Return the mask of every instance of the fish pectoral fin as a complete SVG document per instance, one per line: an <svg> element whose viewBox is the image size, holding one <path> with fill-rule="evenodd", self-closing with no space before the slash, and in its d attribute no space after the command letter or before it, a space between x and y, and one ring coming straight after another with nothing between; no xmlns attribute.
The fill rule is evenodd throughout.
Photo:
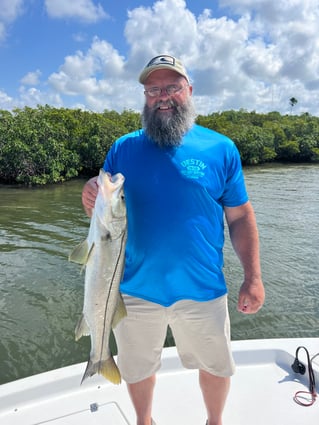
<svg viewBox="0 0 319 425"><path fill-rule="evenodd" d="M86 369L82 378L81 384L87 378L92 376L97 373L102 375L106 379L115 384L121 384L121 377L120 372L112 356L107 359L94 363L90 360L88 361Z"/></svg>
<svg viewBox="0 0 319 425"><path fill-rule="evenodd" d="M114 329L117 325L123 318L127 316L127 313L125 305L121 294L119 293L117 305L114 316L112 322L112 328Z"/></svg>
<svg viewBox="0 0 319 425"><path fill-rule="evenodd" d="M78 341L82 336L86 336L90 335L90 330L86 320L83 314L80 317L75 329L75 340Z"/></svg>
<svg viewBox="0 0 319 425"><path fill-rule="evenodd" d="M82 265L86 265L94 247L94 242L90 247L87 239L75 247L69 256L69 261L71 261Z"/></svg>

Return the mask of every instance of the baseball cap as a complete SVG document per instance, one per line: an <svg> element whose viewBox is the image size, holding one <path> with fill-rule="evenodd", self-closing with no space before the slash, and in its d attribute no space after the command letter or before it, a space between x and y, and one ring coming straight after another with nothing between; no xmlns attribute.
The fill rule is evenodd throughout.
<svg viewBox="0 0 319 425"><path fill-rule="evenodd" d="M157 70L164 69L169 69L174 71L185 77L189 84L189 78L183 65L181 61L173 56L167 55L161 55L155 57L151 59L142 71L139 77L139 83L144 84L149 75L153 72Z"/></svg>

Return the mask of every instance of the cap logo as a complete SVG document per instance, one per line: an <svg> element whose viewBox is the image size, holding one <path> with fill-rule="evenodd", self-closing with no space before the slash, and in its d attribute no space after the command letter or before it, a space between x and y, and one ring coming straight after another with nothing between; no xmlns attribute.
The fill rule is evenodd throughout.
<svg viewBox="0 0 319 425"><path fill-rule="evenodd" d="M167 55L161 55L163 56L158 56L153 58L146 66L146 68L152 66L167 64L168 65L175 66L175 58L171 56Z"/></svg>

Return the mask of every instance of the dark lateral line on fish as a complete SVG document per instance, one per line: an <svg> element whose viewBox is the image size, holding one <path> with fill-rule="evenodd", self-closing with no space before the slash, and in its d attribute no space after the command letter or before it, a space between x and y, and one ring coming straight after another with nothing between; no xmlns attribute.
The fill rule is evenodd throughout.
<svg viewBox="0 0 319 425"><path fill-rule="evenodd" d="M106 313L107 307L109 300L112 287L115 274L116 271L118 267L121 256L125 247L124 241L126 232L126 230L119 236L122 236L120 249L119 254L117 258L116 264L114 268L112 277L111 281L112 283L110 284L108 293L107 297L107 301L105 307L104 315L103 330L105 327ZM103 331L103 335L101 347L100 358L101 358L103 352L104 340L105 336Z"/></svg>

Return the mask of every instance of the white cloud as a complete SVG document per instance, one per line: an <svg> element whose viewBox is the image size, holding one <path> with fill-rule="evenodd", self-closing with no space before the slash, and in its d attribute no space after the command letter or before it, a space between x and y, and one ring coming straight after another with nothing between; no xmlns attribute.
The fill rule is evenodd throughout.
<svg viewBox="0 0 319 425"><path fill-rule="evenodd" d="M129 11L125 32L126 38L130 46L130 56L133 66L139 71L148 59L157 54L161 54L167 52L172 52L179 57L188 57L197 52L197 25L196 18L187 8L184 0L165 0L154 2L152 8L140 7L133 10Z"/></svg>
<svg viewBox="0 0 319 425"><path fill-rule="evenodd" d="M35 70L37 71L27 73L21 80L21 83L25 85L32 85L30 86L38 85L39 83L39 79L41 75L41 71L39 70Z"/></svg>
<svg viewBox="0 0 319 425"><path fill-rule="evenodd" d="M124 59L110 44L105 41L95 38L92 43L90 48L86 54L79 50L75 55L66 57L64 63L60 68L59 72L52 74L49 79L50 84L59 86L60 90L68 91L68 87L72 86L73 88L75 83L79 83L93 77L98 76L103 80L104 78L112 80L113 78L117 79L121 77L124 65Z"/></svg>
<svg viewBox="0 0 319 425"><path fill-rule="evenodd" d="M14 107L19 107L23 108L25 104L31 107L36 107L41 104L48 104L52 106L59 107L63 107L63 101L58 93L46 93L36 88L33 87L26 89L23 85L20 89L20 102Z"/></svg>
<svg viewBox="0 0 319 425"><path fill-rule="evenodd" d="M220 0L219 4L228 12L228 16L218 17L207 9L197 16L189 10L184 0L158 0L150 7L142 6L129 11L125 28L127 51L126 58L119 52L118 47L96 36L87 50L77 51L66 57L60 67L49 76L44 92L31 88L21 90L21 101L58 104L68 106L85 105L86 108L99 111L106 109L122 110L126 108L140 110L143 102L142 88L137 81L138 73L152 56L164 53L170 53L181 58L189 71L194 87L194 97L198 112L204 114L216 111L241 108L263 112L275 110L285 114L290 111L289 100L292 96L298 99L298 103L294 109L296 113L308 112L319 116L319 37L318 33L319 5L318 0ZM45 0L49 16L82 18L90 22L106 16L101 6L87 0L71 1L59 0ZM22 83L35 86L40 76L31 72L22 79Z"/></svg>
<svg viewBox="0 0 319 425"><path fill-rule="evenodd" d="M206 10L199 16L194 16L187 8L184 0L165 0L154 3L152 8L141 7L130 11L125 33L131 48L130 62L136 70L138 63L145 62L153 54L168 52L180 56L189 70L194 83L194 92L197 103L202 112L240 107L262 111L278 110L284 113L288 110L289 95L297 97L299 111L308 111L319 112L319 107L310 102L313 95L306 87L317 87L319 79L319 40L318 36L319 6L317 0L221 0L219 4L232 12L228 17L215 18L210 11Z"/></svg>
<svg viewBox="0 0 319 425"><path fill-rule="evenodd" d="M87 38L87 35L85 33L79 32L78 33L74 33L72 36L72 37L75 41L80 43L84 42Z"/></svg>
<svg viewBox="0 0 319 425"><path fill-rule="evenodd" d="M0 41L4 40L5 38L6 32L6 28L4 24L5 23L0 22Z"/></svg>
<svg viewBox="0 0 319 425"><path fill-rule="evenodd" d="M22 13L23 5L24 0L1 0L0 3L0 42L6 38L7 34L7 26L11 23Z"/></svg>
<svg viewBox="0 0 319 425"><path fill-rule="evenodd" d="M21 12L24 0L1 0L0 5L0 19L5 21L8 22L14 21L20 13Z"/></svg>
<svg viewBox="0 0 319 425"><path fill-rule="evenodd" d="M95 5L92 0L45 0L45 5L49 16L55 18L71 18L78 19L82 20L86 22L93 23L98 21L107 17L107 15L103 8L100 4Z"/></svg>
<svg viewBox="0 0 319 425"><path fill-rule="evenodd" d="M127 74L124 59L110 44L95 37L89 50L85 53L78 51L75 55L66 57L64 63L60 68L58 72L51 74L48 81L51 88L62 95L78 97L83 97L90 109L101 111L105 109L112 109L121 110L125 108L136 108L136 101L134 95L133 102L129 100L132 95L132 91L137 84L127 81Z"/></svg>
<svg viewBox="0 0 319 425"><path fill-rule="evenodd" d="M12 108L13 104L13 98L9 96L4 92L0 90L0 109L4 110L8 110Z"/></svg>

